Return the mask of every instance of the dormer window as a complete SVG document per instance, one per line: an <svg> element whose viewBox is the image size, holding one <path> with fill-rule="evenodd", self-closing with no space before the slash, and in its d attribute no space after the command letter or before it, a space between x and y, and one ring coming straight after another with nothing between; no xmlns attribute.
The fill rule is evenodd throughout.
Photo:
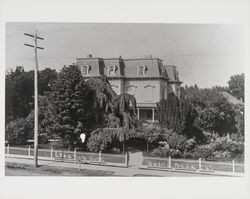
<svg viewBox="0 0 250 199"><path fill-rule="evenodd" d="M146 72L146 66L138 66L137 71L137 75L140 76L144 76Z"/></svg>
<svg viewBox="0 0 250 199"><path fill-rule="evenodd" d="M85 65L83 66L82 67L82 75L85 76L89 75L90 66L89 65Z"/></svg>
<svg viewBox="0 0 250 199"><path fill-rule="evenodd" d="M111 76L115 76L116 74L117 67L115 65L112 65L108 66L108 75Z"/></svg>

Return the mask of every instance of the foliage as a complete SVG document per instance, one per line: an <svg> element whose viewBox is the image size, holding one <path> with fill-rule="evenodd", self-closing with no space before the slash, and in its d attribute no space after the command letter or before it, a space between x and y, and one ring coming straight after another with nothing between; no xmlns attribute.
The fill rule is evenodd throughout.
<svg viewBox="0 0 250 199"><path fill-rule="evenodd" d="M128 94L123 94L117 95L113 90L109 82L108 81L106 75L98 78L92 78L87 81L87 85L92 89L93 95L94 108L97 115L96 119L96 123L107 124L107 127L123 127L127 129L130 129L134 127L134 121L133 115L135 115L136 105L136 100L132 95ZM130 113L130 104L133 110L133 114Z"/></svg>
<svg viewBox="0 0 250 199"><path fill-rule="evenodd" d="M22 118L16 120L12 122L9 122L6 126L6 132L5 130L6 135L6 139L10 145L19 145L26 144L26 141L29 139L34 139L34 112L32 111L28 116L28 117L24 119ZM40 130L40 124L39 122L38 142L41 143L47 143L48 139L48 137L46 133L42 133Z"/></svg>
<svg viewBox="0 0 250 199"><path fill-rule="evenodd" d="M221 100L212 103L204 109L200 109L199 112L198 117L196 121L196 125L202 128L203 130L213 132L219 133L220 135L224 135L228 133L232 133L236 131L235 124L236 126L235 118L236 114L235 111L230 103L225 100Z"/></svg>
<svg viewBox="0 0 250 199"><path fill-rule="evenodd" d="M44 70L39 71L38 76L38 91L39 95L44 95L46 91L47 92L51 91L51 90L50 86L53 81L57 78L57 73L56 71L49 68L45 68Z"/></svg>
<svg viewBox="0 0 250 199"><path fill-rule="evenodd" d="M49 95L45 95L47 96L40 96L39 99L39 134L44 135L46 135L48 139L57 139L58 137L58 135L56 134L58 127L58 121L56 113L56 107L54 106L54 102L52 97Z"/></svg>
<svg viewBox="0 0 250 199"><path fill-rule="evenodd" d="M165 158L170 156L174 158L178 158L182 157L182 155L180 151L175 149L171 149L164 147L160 147L153 149L153 151L151 153L152 156L159 157L163 157Z"/></svg>
<svg viewBox="0 0 250 199"><path fill-rule="evenodd" d="M244 120L245 122L244 117L245 119L244 114L245 116L244 111L244 105L238 104L236 105L234 105L234 109L236 113L235 118L236 125L235 126L237 130L237 131L240 135L244 136Z"/></svg>
<svg viewBox="0 0 250 199"><path fill-rule="evenodd" d="M240 100L241 98L244 102L244 73L240 74L231 76L229 82L228 80L228 85L229 91L232 95Z"/></svg>
<svg viewBox="0 0 250 199"><path fill-rule="evenodd" d="M21 118L9 123L6 126L6 139L10 145L19 145L24 144L29 137L30 133L30 130L27 124L27 123L26 119Z"/></svg>
<svg viewBox="0 0 250 199"><path fill-rule="evenodd" d="M198 145L193 149L188 152L187 156L196 159L202 157L200 158L205 158L211 160L221 160L226 159L224 160L233 159L240 159L242 162L244 151L244 141L243 137L237 134L228 135L224 136L219 136L218 134L208 133L208 132L205 134L207 138L207 144L199 145Z"/></svg>
<svg viewBox="0 0 250 199"><path fill-rule="evenodd" d="M188 152L187 157L189 157L189 154L192 158L196 159L201 158L209 158L213 156L213 152L214 152L212 148L208 145L197 145L193 151L192 149L191 153L189 153Z"/></svg>
<svg viewBox="0 0 250 199"><path fill-rule="evenodd" d="M17 69L15 72L7 73L5 79L6 83L5 87L6 91L5 102L6 100L6 123L10 121L13 121L19 118L23 118L27 117L30 112L33 108L33 92L34 88L33 73L31 72L24 72L22 69L21 71Z"/></svg>
<svg viewBox="0 0 250 199"><path fill-rule="evenodd" d="M161 134L161 128L157 125L149 124L145 123L140 129L140 131L137 135L137 137L142 139L146 141L146 145L147 151L148 152L150 148L153 143L157 143L157 141L158 141Z"/></svg>
<svg viewBox="0 0 250 199"><path fill-rule="evenodd" d="M106 76L101 76L103 77L95 78L90 78L86 83L90 88L92 96L93 104L94 102L93 107L95 114L95 122L104 125L106 121L104 116L107 114L114 113L114 105L117 95L113 90L109 82L108 81Z"/></svg>
<svg viewBox="0 0 250 199"><path fill-rule="evenodd" d="M89 88L86 84L80 72L79 66L72 65L68 67L63 67L58 76L56 80L52 83L51 87L50 98L52 99L53 105L55 108L55 116L57 120L56 127L54 133L56 133L68 147L72 148L76 146L80 143L79 137L82 132L86 132L86 129L90 128L94 125L93 121L93 111L91 111L93 101L89 100L90 92Z"/></svg>
<svg viewBox="0 0 250 199"><path fill-rule="evenodd" d="M175 132L168 131L164 131L163 137L163 141L166 141L170 148L171 149L179 150L180 152L184 152L184 151L186 147L187 138L186 137Z"/></svg>
<svg viewBox="0 0 250 199"><path fill-rule="evenodd" d="M6 94L5 98L6 102L6 123L15 120L19 118L24 118L28 116L28 115L34 107L34 71L25 72L23 67L17 67L15 71L8 72L5 77L6 85L5 83L6 89ZM39 95L43 95L45 92L50 91L49 84L55 79L57 75L56 71L47 68L40 71L38 77Z"/></svg>
<svg viewBox="0 0 250 199"><path fill-rule="evenodd" d="M105 131L102 129L98 129L94 131L91 134L90 138L88 139L87 146L89 150L93 152L97 152L102 151L106 149L109 143L111 143L112 139L112 134L107 131Z"/></svg>
<svg viewBox="0 0 250 199"><path fill-rule="evenodd" d="M192 137L192 131L194 124L195 119L197 115L197 112L193 105L186 99L180 99L180 100L173 94L169 94L167 100L162 100L158 103L157 104L157 109L156 111L158 115L160 125L165 128L171 129L175 132L182 133L188 136L188 137Z"/></svg>
<svg viewBox="0 0 250 199"><path fill-rule="evenodd" d="M228 91L228 88L222 87L214 87L211 89L206 88L204 89L184 86L186 87L181 89L183 91L182 95L184 98L188 98L195 107L198 116L195 121L195 126L203 130L204 131L208 131L218 133L221 135L224 135L228 133L233 133L237 131L237 130L243 126L239 123L243 120L239 118L237 122L236 120L237 110L234 105L229 102L224 96L222 92Z"/></svg>

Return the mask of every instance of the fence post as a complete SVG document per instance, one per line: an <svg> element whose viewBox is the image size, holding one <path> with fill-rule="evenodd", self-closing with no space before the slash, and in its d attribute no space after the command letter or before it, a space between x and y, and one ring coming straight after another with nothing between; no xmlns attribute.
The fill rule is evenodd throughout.
<svg viewBox="0 0 250 199"><path fill-rule="evenodd" d="M29 144L28 153L29 158L31 155L31 148Z"/></svg>
<svg viewBox="0 0 250 199"><path fill-rule="evenodd" d="M76 160L76 147L74 150L74 160Z"/></svg>
<svg viewBox="0 0 250 199"><path fill-rule="evenodd" d="M233 159L232 161L233 173L235 173L235 161Z"/></svg>
<svg viewBox="0 0 250 199"><path fill-rule="evenodd" d="M127 168L129 165L129 153L127 151L125 154L125 162Z"/></svg>
<svg viewBox="0 0 250 199"><path fill-rule="evenodd" d="M78 160L78 170L81 171L81 167L80 160Z"/></svg>
<svg viewBox="0 0 250 199"><path fill-rule="evenodd" d="M169 163L168 161L168 167L171 168L171 156L169 156L169 161L168 159Z"/></svg>
<svg viewBox="0 0 250 199"><path fill-rule="evenodd" d="M201 158L198 159L199 165L199 171L201 171Z"/></svg>
<svg viewBox="0 0 250 199"><path fill-rule="evenodd" d="M51 154L51 160L53 157L53 147L51 147L51 152L50 150Z"/></svg>
<svg viewBox="0 0 250 199"><path fill-rule="evenodd" d="M10 147L8 143L7 149L7 153L9 156L10 152Z"/></svg>

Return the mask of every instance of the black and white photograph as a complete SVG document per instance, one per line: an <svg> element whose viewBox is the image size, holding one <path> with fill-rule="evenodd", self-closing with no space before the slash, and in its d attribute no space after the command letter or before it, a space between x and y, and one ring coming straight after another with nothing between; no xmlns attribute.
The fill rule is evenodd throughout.
<svg viewBox="0 0 250 199"><path fill-rule="evenodd" d="M44 175L105 176L236 176L244 176L244 78L243 55L243 27L239 25L217 24L187 24L71 23L6 23L6 84L5 175Z"/></svg>
<svg viewBox="0 0 250 199"><path fill-rule="evenodd" d="M249 130L248 122L249 118L249 68L250 0L198 0L156 1L86 0L60 1L0 0L0 44L1 99L0 103L1 115L0 195L0 199L33 198L41 199L50 198L114 198L201 199L230 199L239 198L246 199L250 197Z"/></svg>

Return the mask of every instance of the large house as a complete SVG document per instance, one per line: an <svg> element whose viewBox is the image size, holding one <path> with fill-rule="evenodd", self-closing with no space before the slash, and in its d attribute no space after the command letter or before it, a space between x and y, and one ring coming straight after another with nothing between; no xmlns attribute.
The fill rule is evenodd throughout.
<svg viewBox="0 0 250 199"><path fill-rule="evenodd" d="M128 93L135 96L137 103L137 115L139 119L148 120L154 121L157 120L155 112L156 107L156 103L162 99L166 99L169 93L173 93L179 97L180 95L180 84L182 83L179 79L177 69L176 71L176 66L168 65L163 65L163 61L158 58L154 58L151 56L143 58L129 59L123 59L122 57L114 58L100 58L92 57L92 55L89 55L85 58L77 58L76 64L80 67L82 74L85 78L96 77L106 75L114 91L118 94L124 93Z"/></svg>

